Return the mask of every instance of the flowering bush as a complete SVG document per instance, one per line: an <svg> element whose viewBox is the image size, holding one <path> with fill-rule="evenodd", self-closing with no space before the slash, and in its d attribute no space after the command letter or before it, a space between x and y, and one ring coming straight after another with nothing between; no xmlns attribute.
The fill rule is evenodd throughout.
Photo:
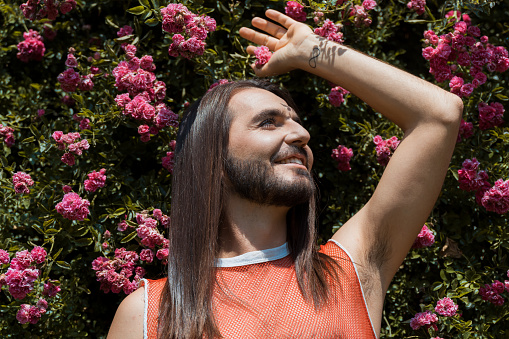
<svg viewBox="0 0 509 339"><path fill-rule="evenodd" d="M255 74L249 65L268 61L270 51L259 49L258 58L245 54L246 42L239 37L237 30L272 7L308 25L324 39L341 42L426 79L461 97L465 107L456 147L440 197L389 288L385 302L381 338L488 338L507 337L509 282L507 258L509 243L507 232L509 205L509 141L505 108L509 99L509 64L507 30L508 4L469 0L460 2L343 0L333 1L269 1L228 2L216 0L170 2L141 0L133 2L54 0L2 2L1 50L0 89L0 201L0 337L105 337L118 303L144 279L164 276L169 244L165 234L171 223L169 218L176 133L184 110L210 88ZM345 89L298 71L272 78L290 90L300 109L304 125L312 135L310 146L315 153L314 174L320 190L319 244L362 208L371 195L404 133ZM416 180L427 172L425 163Z"/></svg>

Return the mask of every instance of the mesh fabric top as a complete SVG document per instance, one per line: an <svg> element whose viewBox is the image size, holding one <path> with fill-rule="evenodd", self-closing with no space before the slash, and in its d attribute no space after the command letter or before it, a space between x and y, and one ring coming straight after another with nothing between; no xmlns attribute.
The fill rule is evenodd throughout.
<svg viewBox="0 0 509 339"><path fill-rule="evenodd" d="M315 311L313 305L304 301L297 283L293 261L289 255L279 259L253 264L217 268L217 282L214 289L213 303L216 321L223 338L376 338L369 316L355 267L347 253L335 241L330 241L321 247L320 252L327 254L336 260L341 268L339 272L339 281L330 283L333 297L321 311ZM157 320L159 299L167 279L145 281L145 338L157 338Z"/></svg>

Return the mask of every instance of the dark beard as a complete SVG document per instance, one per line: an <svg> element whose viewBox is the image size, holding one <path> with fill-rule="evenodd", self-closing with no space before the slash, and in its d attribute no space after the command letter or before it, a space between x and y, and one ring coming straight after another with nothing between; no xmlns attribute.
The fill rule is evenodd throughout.
<svg viewBox="0 0 509 339"><path fill-rule="evenodd" d="M286 182L280 178L275 177L273 169L270 165L258 160L241 160L228 155L225 165L226 174L231 184L232 191L241 197L258 204L265 205L284 206L291 207L308 202L314 193L314 186L313 181L308 171L303 169L297 169L297 172L301 178L291 183Z"/></svg>

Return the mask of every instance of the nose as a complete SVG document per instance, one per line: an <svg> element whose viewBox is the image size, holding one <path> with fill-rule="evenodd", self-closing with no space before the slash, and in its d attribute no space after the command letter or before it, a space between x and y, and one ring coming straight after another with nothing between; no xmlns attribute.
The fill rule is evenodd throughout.
<svg viewBox="0 0 509 339"><path fill-rule="evenodd" d="M299 147L303 147L307 145L310 139L310 135L308 131L301 125L295 121L291 121L289 128L289 132L285 137L285 142L290 145L298 146Z"/></svg>

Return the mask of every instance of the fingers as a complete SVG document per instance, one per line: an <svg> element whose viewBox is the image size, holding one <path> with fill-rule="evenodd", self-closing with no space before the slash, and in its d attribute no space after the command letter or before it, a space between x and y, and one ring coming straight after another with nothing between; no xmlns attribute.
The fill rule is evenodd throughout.
<svg viewBox="0 0 509 339"><path fill-rule="evenodd" d="M260 45L267 46L270 50L274 51L279 40L266 34L255 31L249 28L243 27L239 30L239 34L244 38L250 41L255 44Z"/></svg>
<svg viewBox="0 0 509 339"><path fill-rule="evenodd" d="M289 17L275 10L269 9L265 13L268 18L277 22L287 29L292 25L298 22Z"/></svg>
<svg viewBox="0 0 509 339"><path fill-rule="evenodd" d="M256 17L251 20L253 21L252 22L253 26L266 32L271 35L277 39L280 39L287 31L288 30L284 28L279 25L277 25L262 18Z"/></svg>

